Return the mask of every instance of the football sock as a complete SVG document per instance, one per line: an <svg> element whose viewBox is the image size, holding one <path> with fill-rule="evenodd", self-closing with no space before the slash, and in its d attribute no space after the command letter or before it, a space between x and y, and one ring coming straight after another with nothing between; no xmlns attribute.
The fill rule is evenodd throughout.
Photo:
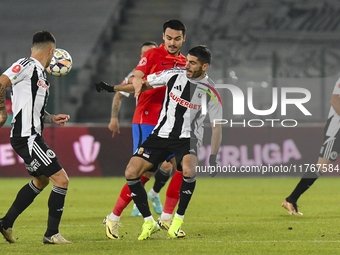
<svg viewBox="0 0 340 255"><path fill-rule="evenodd" d="M164 186L170 177L171 170L170 172L166 171L162 168L160 167L157 172L156 170L155 176L155 180L154 184L153 189L155 193L159 193L160 191Z"/></svg>
<svg viewBox="0 0 340 255"><path fill-rule="evenodd" d="M153 216L147 216L149 217L145 217L144 220L147 221L154 221L154 220Z"/></svg>
<svg viewBox="0 0 340 255"><path fill-rule="evenodd" d="M164 211L163 211L160 217L162 219L160 220L166 221L172 218L172 214L165 213Z"/></svg>
<svg viewBox="0 0 340 255"><path fill-rule="evenodd" d="M125 184L121 191L120 195L118 199L112 212L117 216L121 216L121 214L123 211L131 201L132 199L130 190L128 184ZM145 183L150 179L143 176L142 175L140 179L143 186Z"/></svg>
<svg viewBox="0 0 340 255"><path fill-rule="evenodd" d="M149 192L150 194L153 198L157 196L158 195L160 194L158 193L156 193L152 187L152 190L151 188Z"/></svg>
<svg viewBox="0 0 340 255"><path fill-rule="evenodd" d="M292 203L296 203L299 198L306 190L310 188L315 181L322 175L321 173L313 172L308 172L304 174L294 190L289 197L286 198L287 202Z"/></svg>
<svg viewBox="0 0 340 255"><path fill-rule="evenodd" d="M163 212L173 215L172 214L179 200L179 193L181 185L183 180L183 176L182 172L176 171L175 172L171 180L167 189L166 198L164 207Z"/></svg>
<svg viewBox="0 0 340 255"><path fill-rule="evenodd" d="M111 213L109 216L109 219L115 221L119 221L120 220L120 216L114 215L116 214Z"/></svg>
<svg viewBox="0 0 340 255"><path fill-rule="evenodd" d="M175 217L178 217L182 219L183 221L184 219L184 215L181 215L177 213L175 213Z"/></svg>
<svg viewBox="0 0 340 255"><path fill-rule="evenodd" d="M195 188L196 182L196 176L192 177L184 177L183 175L183 181L180 190L180 198L178 207L177 212L177 214L185 216L184 215L190 201Z"/></svg>
<svg viewBox="0 0 340 255"><path fill-rule="evenodd" d="M18 192L17 196L12 205L3 219L4 228L6 229L9 227L13 227L14 222L19 215L33 202L35 198L42 190L38 189L33 183L33 181L30 181L29 183L22 187L20 191Z"/></svg>
<svg viewBox="0 0 340 255"><path fill-rule="evenodd" d="M143 218L145 218L151 216L151 213L148 205L147 194L141 182L140 178L136 178L138 179L127 179L127 183L129 187L131 192L131 196L140 212L143 216Z"/></svg>
<svg viewBox="0 0 340 255"><path fill-rule="evenodd" d="M47 232L46 230L45 236L48 237L53 235L59 233L59 226L61 218L64 208L65 197L67 192L67 189L54 186L53 185L49 198L48 203L49 211L47 227Z"/></svg>

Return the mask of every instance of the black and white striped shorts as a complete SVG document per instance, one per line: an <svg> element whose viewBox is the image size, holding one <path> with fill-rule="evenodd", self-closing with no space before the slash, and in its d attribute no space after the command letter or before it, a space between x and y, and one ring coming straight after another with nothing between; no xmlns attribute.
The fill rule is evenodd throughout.
<svg viewBox="0 0 340 255"><path fill-rule="evenodd" d="M62 169L57 157L53 150L48 147L44 140L42 136L36 134L29 137L11 137L11 144L13 148L20 157L24 160L26 168L29 174L33 176L39 176L44 175L49 177Z"/></svg>

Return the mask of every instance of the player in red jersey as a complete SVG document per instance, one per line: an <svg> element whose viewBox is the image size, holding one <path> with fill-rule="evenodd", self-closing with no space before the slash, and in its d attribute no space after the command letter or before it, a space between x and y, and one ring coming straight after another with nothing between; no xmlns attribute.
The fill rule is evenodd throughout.
<svg viewBox="0 0 340 255"><path fill-rule="evenodd" d="M178 20L169 20L163 24L163 37L164 43L158 47L149 50L143 55L132 76L129 76L128 83L133 83L135 87L142 85L143 78L150 74L175 67L184 67L186 63L186 58L180 53L180 49L185 39L185 33L186 29L183 23ZM136 94L138 98L132 126L133 130L134 141L139 141L137 145L140 145L152 131L157 123L162 104L165 94L165 86L151 90ZM106 235L111 239L119 239L118 231L120 215L124 209L132 200L130 190L127 183L121 191L113 212L106 217L104 221L106 228ZM179 199L179 192L183 177L181 172L176 171L169 185L166 196L166 203L163 211L171 215ZM166 179L170 178L163 173L171 171L172 167L170 163L164 162L157 173L161 179ZM152 173L150 170L146 175L141 177L142 184L145 184L149 179ZM155 186L148 194L149 199L158 198L158 194L154 192Z"/></svg>

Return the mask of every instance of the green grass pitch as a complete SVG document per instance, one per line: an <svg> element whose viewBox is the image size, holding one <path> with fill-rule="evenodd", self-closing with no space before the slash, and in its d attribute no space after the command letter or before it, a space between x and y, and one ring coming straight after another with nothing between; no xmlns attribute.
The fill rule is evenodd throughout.
<svg viewBox="0 0 340 255"><path fill-rule="evenodd" d="M144 219L129 216L132 210L132 203L121 216L120 240L110 240L105 235L105 228L102 222L105 216L111 212L122 187L125 183L124 178L71 178L63 216L60 231L65 238L75 243L71 245L42 245L42 238L46 228L47 214L47 201L51 188L51 184L38 196L34 202L17 220L14 226L14 235L17 240L16 244L8 244L1 236L0 243L0 254L156 254L338 254L340 250L340 239L339 216L340 208L339 179L324 178L317 181L314 186L301 197L299 210L303 212L305 216L291 216L281 206L282 200L290 193L297 183L298 179L281 178L259 179L198 178L196 189L188 209L182 227L188 236L183 239L173 240L167 239L165 230L157 233L145 241L136 241ZM0 183L0 216L3 216L14 199L18 190L30 179L20 178L1 178ZM145 187L148 191L153 183L153 178ZM162 189L161 197L164 204L165 189ZM151 208L155 220L159 217Z"/></svg>

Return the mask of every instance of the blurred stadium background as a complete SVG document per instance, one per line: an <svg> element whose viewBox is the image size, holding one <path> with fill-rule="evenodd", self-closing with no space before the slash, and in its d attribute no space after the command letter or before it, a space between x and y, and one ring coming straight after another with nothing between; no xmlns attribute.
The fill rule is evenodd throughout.
<svg viewBox="0 0 340 255"><path fill-rule="evenodd" d="M112 95L103 93L94 93L93 83L102 80L116 85L138 64L140 44L146 40L152 40L162 44L162 24L167 20L173 18L182 20L188 26L187 39L182 48L183 55L194 45L205 44L213 51L213 61L209 71L210 76L218 83L229 83L237 85L242 89L251 86L258 88L269 88L254 95L257 109L267 109L271 104L271 94L263 96L264 91L271 91L270 87L291 86L306 87L312 92L312 99L307 107L311 110L313 117L293 116L303 121L324 122L328 112L330 95L340 70L340 48L338 42L340 34L339 0L301 0L297 1L243 0L236 1L214 0L176 0L170 1L148 0L108 0L86 1L71 1L61 0L57 3L39 0L33 2L20 0L0 2L1 21L0 26L2 33L0 55L0 71L4 71L9 65L19 58L30 54L29 50L32 33L44 29L53 32L57 39L57 47L68 49L75 63L72 72L66 77L53 79L54 84L49 105L51 112L69 112L72 116L72 121L78 123L107 123L110 116ZM123 101L120 118L123 123L130 123L134 110L133 97Z"/></svg>
<svg viewBox="0 0 340 255"><path fill-rule="evenodd" d="M296 119L299 123L299 127L320 128L327 119L331 94L340 72L340 48L338 42L340 38L339 0L283 0L279 1L263 0L174 0L170 1L150 0L118 0L74 1L60 0L56 2L39 0L33 1L16 0L0 2L1 21L0 26L2 33L0 41L0 71L2 72L20 57L29 56L30 41L33 33L39 30L49 30L57 37L57 47L66 49L73 58L74 64L72 72L63 78L50 77L52 83L50 100L47 111L54 113L70 113L73 126L101 127L105 130L110 118L112 94L95 92L93 83L103 80L112 84L119 84L127 74L135 67L139 60L140 44L148 39L162 44L162 24L169 19L180 19L187 25L187 39L181 51L185 56L190 48L198 44L206 44L211 50L214 58L208 72L216 83L227 83L236 85L245 92L248 86L254 88L254 108L259 109L269 109L272 103L271 87L300 87L308 89L313 94L306 106L313 116L305 116L295 107L290 109L286 118ZM135 100L132 96L123 100L120 115L121 126L130 127L135 105ZM307 144L315 153L303 162L316 159L318 148L322 134L318 129L310 134L313 138L314 144ZM232 103L229 91L221 91L227 109L231 109ZM270 143L275 139L272 131L268 131L262 143ZM249 130L243 130L239 137L246 139L250 138ZM121 143L131 143L129 131ZM225 111L224 116L226 120L232 118L232 111ZM307 131L295 129L297 138ZM243 119L250 119L255 117L247 111ZM225 142L234 135L233 131L228 131ZM281 138L276 144L281 144L286 141L291 138ZM256 117L265 119L279 117L275 116ZM111 132L105 131L104 137L109 138ZM242 154L241 141L237 150ZM255 149L249 154L255 154Z"/></svg>

